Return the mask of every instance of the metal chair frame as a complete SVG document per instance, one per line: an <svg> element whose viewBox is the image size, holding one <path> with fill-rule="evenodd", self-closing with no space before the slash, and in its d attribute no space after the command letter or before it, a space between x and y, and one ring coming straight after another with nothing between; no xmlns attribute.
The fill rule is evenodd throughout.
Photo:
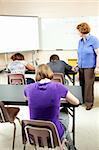
<svg viewBox="0 0 99 150"><path fill-rule="evenodd" d="M15 119L19 119L18 120L20 124L20 119L17 117L16 117L20 109L17 107L5 107L3 103L3 102L0 101L0 122L3 123L9 122L13 124L14 125L14 129L13 138L12 150L14 150L15 142L16 129L16 125L14 121ZM11 110L11 112L10 112L6 110Z"/></svg>
<svg viewBox="0 0 99 150"><path fill-rule="evenodd" d="M63 84L65 83L65 79L63 73L54 73L53 76L52 81L59 82Z"/></svg>
<svg viewBox="0 0 99 150"><path fill-rule="evenodd" d="M54 123L49 121L37 120L22 120L22 135L24 147L22 148L25 150L26 148L26 144L29 143L34 146L35 150L40 150L41 148L47 150L57 149L58 150L64 150L64 146L66 141L63 138L62 143L59 137L59 135L56 127ZM48 138L50 139L50 143L49 143L48 144ZM41 144L42 142L41 146L40 143L39 138L41 139ZM32 143L30 137L32 137ZM50 148L49 145L50 144Z"/></svg>
<svg viewBox="0 0 99 150"><path fill-rule="evenodd" d="M8 84L13 84L11 85L15 84L13 85L21 84L21 85L25 84L25 78L23 74L8 74Z"/></svg>

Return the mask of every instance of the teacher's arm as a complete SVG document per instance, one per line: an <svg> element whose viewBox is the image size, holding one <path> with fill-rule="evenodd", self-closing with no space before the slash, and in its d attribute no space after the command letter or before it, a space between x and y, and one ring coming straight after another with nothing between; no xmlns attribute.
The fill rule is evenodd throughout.
<svg viewBox="0 0 99 150"><path fill-rule="evenodd" d="M99 48L95 50L95 51L97 55L96 59L96 63L95 74L99 74Z"/></svg>

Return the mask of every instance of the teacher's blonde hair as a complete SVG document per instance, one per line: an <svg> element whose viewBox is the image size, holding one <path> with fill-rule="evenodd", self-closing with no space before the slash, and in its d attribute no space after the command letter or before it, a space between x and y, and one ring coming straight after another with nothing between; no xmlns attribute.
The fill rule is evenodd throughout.
<svg viewBox="0 0 99 150"><path fill-rule="evenodd" d="M39 80L47 78L49 79L52 79L53 77L53 73L49 66L45 64L42 64L37 67L35 80L37 81L41 81Z"/></svg>
<svg viewBox="0 0 99 150"><path fill-rule="evenodd" d="M84 34L88 34L90 31L90 26L86 23L82 23L78 24L76 28L78 29L80 33Z"/></svg>

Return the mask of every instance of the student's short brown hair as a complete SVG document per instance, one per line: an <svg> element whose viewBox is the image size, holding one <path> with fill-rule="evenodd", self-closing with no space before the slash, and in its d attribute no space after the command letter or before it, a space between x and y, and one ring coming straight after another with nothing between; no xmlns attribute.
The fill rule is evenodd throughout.
<svg viewBox="0 0 99 150"><path fill-rule="evenodd" d="M24 58L23 54L19 53L16 53L12 55L11 58L13 61L18 60L24 60Z"/></svg>
<svg viewBox="0 0 99 150"><path fill-rule="evenodd" d="M54 54L50 56L50 62L54 62L55 61L60 60L58 55Z"/></svg>
<svg viewBox="0 0 99 150"><path fill-rule="evenodd" d="M78 24L76 28L78 29L80 33L84 34L88 34L90 31L90 26L86 23L82 23Z"/></svg>
<svg viewBox="0 0 99 150"><path fill-rule="evenodd" d="M40 81L42 79L49 78L47 79L52 79L53 77L53 73L49 66L45 64L42 64L38 66L36 72L36 81Z"/></svg>

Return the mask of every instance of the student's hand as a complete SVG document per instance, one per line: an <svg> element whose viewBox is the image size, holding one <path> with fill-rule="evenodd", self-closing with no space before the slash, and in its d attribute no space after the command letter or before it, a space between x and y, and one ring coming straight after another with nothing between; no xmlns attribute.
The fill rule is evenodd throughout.
<svg viewBox="0 0 99 150"><path fill-rule="evenodd" d="M24 94L24 97L25 101L28 101L28 99Z"/></svg>
<svg viewBox="0 0 99 150"><path fill-rule="evenodd" d="M35 71L35 67L33 65L29 64L27 64L26 69L27 69L31 71Z"/></svg>
<svg viewBox="0 0 99 150"><path fill-rule="evenodd" d="M77 72L78 72L79 69L78 66L73 66L72 69L72 71Z"/></svg>
<svg viewBox="0 0 99 150"><path fill-rule="evenodd" d="M75 71L75 66L72 66L72 71Z"/></svg>

